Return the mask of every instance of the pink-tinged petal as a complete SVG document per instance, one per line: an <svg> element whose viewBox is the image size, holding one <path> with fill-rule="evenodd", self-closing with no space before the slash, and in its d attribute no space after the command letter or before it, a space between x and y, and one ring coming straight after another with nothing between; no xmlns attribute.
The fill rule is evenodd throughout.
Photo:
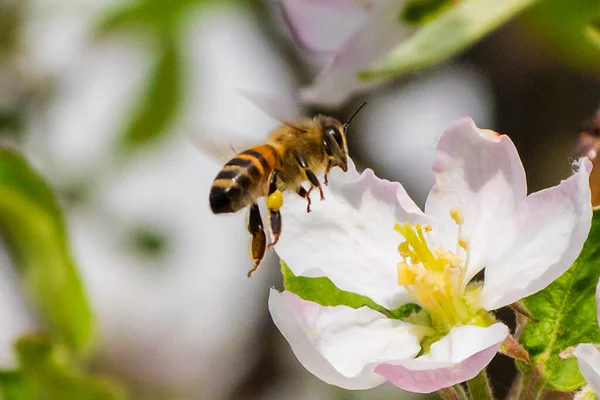
<svg viewBox="0 0 600 400"><path fill-rule="evenodd" d="M488 259L513 238L513 232L507 228L507 223L513 216L517 206L526 196L526 183L524 170L516 149L509 137L498 134L490 130L479 129L470 118L464 118L454 123L440 138L434 164L435 183L427 199L425 211L434 221L434 225L440 232L440 244L451 250L455 249L458 230L457 226L450 216L450 210L455 207L460 207L464 216L464 224L462 228L462 236L470 242L471 252L469 266L464 284L486 265Z"/></svg>
<svg viewBox="0 0 600 400"><path fill-rule="evenodd" d="M420 350L419 343L425 330L402 321L390 319L367 307L356 309L344 306L326 307L304 300L290 292L279 293L272 288L269 298L269 308L274 322L290 345L296 357L307 370L325 382L347 389L369 389L382 383L386 380L372 370L381 360L413 358Z"/></svg>
<svg viewBox="0 0 600 400"><path fill-rule="evenodd" d="M600 394L600 353L593 344L579 344L572 353L577 357L579 370L588 384L596 394Z"/></svg>
<svg viewBox="0 0 600 400"><path fill-rule="evenodd" d="M512 242L503 255L490 261L486 266L485 283L482 292L482 305L489 310L498 308L515 302L544 288L570 268L580 253L589 231L592 217L591 197L588 179L592 163L587 159L582 159L577 172L557 186L531 194L521 203L513 220L515 235Z"/></svg>
<svg viewBox="0 0 600 400"><path fill-rule="evenodd" d="M302 44L313 51L335 51L355 32L356 32L369 16L369 11L368 7L355 0L281 0L283 11L291 30Z"/></svg>
<svg viewBox="0 0 600 400"><path fill-rule="evenodd" d="M414 203L400 184L377 178L371 169L358 174L350 159L347 173L343 173L338 167L331 171L329 178L329 186L324 188L325 201L319 200L318 190L313 190L311 213L306 213L306 201L295 194L286 197L284 206L281 210L283 223L282 234L275 250L297 276L326 276L340 289L368 296L380 305L392 309L408 302L410 298L404 289L397 284L397 265L400 259L397 249L402 237L394 230L394 224L400 221L430 223L427 218Z"/></svg>
<svg viewBox="0 0 600 400"><path fill-rule="evenodd" d="M408 36L411 31L409 27L401 21L401 13L406 3L404 0L378 0L370 3L369 7L371 8L368 18L356 32L340 47L327 67L320 73L312 84L301 92L301 96L304 102L329 106L336 106L344 102L352 93L375 86L370 82L362 82L357 79L357 72L366 69L374 62L384 56L390 51L402 40Z"/></svg>
<svg viewBox="0 0 600 400"><path fill-rule="evenodd" d="M503 324L498 323L486 328L474 326L462 326L455 328L446 336L432 345L429 354L415 359L382 363L375 368L375 372L380 374L392 383L402 389L418 393L430 393L473 378L484 368L488 365L497 352L500 346L508 334L508 328Z"/></svg>

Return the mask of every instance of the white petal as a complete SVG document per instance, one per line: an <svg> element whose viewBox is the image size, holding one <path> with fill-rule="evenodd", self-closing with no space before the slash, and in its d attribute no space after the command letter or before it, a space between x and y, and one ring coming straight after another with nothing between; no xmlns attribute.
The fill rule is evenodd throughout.
<svg viewBox="0 0 600 400"><path fill-rule="evenodd" d="M463 326L455 328L446 336L432 345L429 354L415 359L385 363L380 364L375 368L376 372L386 377L390 382L404 390L419 393L429 393L473 378L484 368L488 365L497 352L500 346L508 334L508 328L503 324L497 323L487 328L472 326Z"/></svg>
<svg viewBox="0 0 600 400"><path fill-rule="evenodd" d="M272 288L269 299L269 309L275 324L289 343L295 355L307 370L325 382L347 389L367 389L378 385L386 381L383 377L373 372L374 366L383 360L413 358L420 350L419 343L424 332L422 329L398 320L389 319L377 312L366 307L355 309L346 306L326 307L304 300L290 292L279 293Z"/></svg>
<svg viewBox="0 0 600 400"><path fill-rule="evenodd" d="M290 27L300 42L309 49L315 51L335 51L349 38L352 33L356 32L368 17L368 8L362 5L357 0L281 0L284 13Z"/></svg>
<svg viewBox="0 0 600 400"><path fill-rule="evenodd" d="M589 183L589 173L591 169L591 162L585 158L576 173L556 186L530 195L520 204L514 219L514 230L517 234L504 255L489 262L486 267L485 282L482 292L482 305L487 309L495 309L512 303L530 295L544 288L561 275L571 266L578 256L587 237L591 224L592 214Z"/></svg>
<svg viewBox="0 0 600 400"><path fill-rule="evenodd" d="M454 123L441 137L437 149L436 159L434 164L435 184L428 197L425 209L426 214L435 220L435 227L441 231L441 245L452 251L456 246L457 226L448 214L453 207L461 207L464 217L462 236L470 241L471 251L470 261L465 283L486 265L487 260L498 247L503 248L503 242L512 238L512 232L505 230L506 223L514 214L517 204L526 197L526 184L524 171L516 149L509 137L487 130L479 129L469 117Z"/></svg>
<svg viewBox="0 0 600 400"><path fill-rule="evenodd" d="M344 173L338 168L330 172L329 186L324 188L325 200L320 201L317 193L313 193L311 211L306 213L306 201L296 195L286 196L286 205L281 209L283 224L282 235L275 249L296 275L311 276L327 276L338 288L367 296L383 306L392 309L409 301L410 297L397 283L397 263L401 261L397 249L402 237L394 230L394 224L400 221L428 223L428 219L412 201L400 184L378 179L370 169L359 175L350 160L348 172Z"/></svg>
<svg viewBox="0 0 600 400"><path fill-rule="evenodd" d="M573 353L577 358L579 370L588 384L596 394L600 394L600 352L591 344L579 344L573 352Z"/></svg>
<svg viewBox="0 0 600 400"><path fill-rule="evenodd" d="M300 93L303 100L310 103L334 106L341 104L355 91L367 89L375 85L370 82L360 82L357 78L357 72L366 68L372 63L387 54L395 45L408 36L410 29L401 20L401 12L406 2L402 0L379 0L370 3L372 10L360 29L351 36L340 48L335 54L331 62L319 75L313 84Z"/></svg>

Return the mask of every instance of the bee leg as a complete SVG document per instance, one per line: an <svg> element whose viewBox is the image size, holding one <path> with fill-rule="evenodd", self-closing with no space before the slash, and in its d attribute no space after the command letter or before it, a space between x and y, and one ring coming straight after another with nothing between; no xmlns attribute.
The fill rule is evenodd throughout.
<svg viewBox="0 0 600 400"><path fill-rule="evenodd" d="M267 198L266 204L269 211L269 218L272 241L267 247L268 248L272 247L278 242L281 232L282 222L280 209L283 205L283 197L282 193L279 189L277 183L278 176L279 174L277 170L274 170L270 177L269 192Z"/></svg>
<svg viewBox="0 0 600 400"><path fill-rule="evenodd" d="M252 269L248 271L247 277L249 277L258 269L266 251L266 237L259 208L257 204L253 203L250 208L249 216L248 231L252 235L251 246L251 255L254 265Z"/></svg>
<svg viewBox="0 0 600 400"><path fill-rule="evenodd" d="M331 168L331 159L329 159L327 163L327 164L324 175L324 182L325 186L328 186L328 174Z"/></svg>
<svg viewBox="0 0 600 400"><path fill-rule="evenodd" d="M309 169L308 164L304 158L297 153L295 155L296 160L305 173L307 178L310 182L313 187L317 187L319 189L320 195L321 200L324 200L324 196L322 188L318 179L314 173Z"/></svg>
<svg viewBox="0 0 600 400"><path fill-rule="evenodd" d="M308 169L304 171L311 184L313 187L317 187L320 193L320 199L323 200L325 199L323 192L323 190L318 179L312 171Z"/></svg>
<svg viewBox="0 0 600 400"><path fill-rule="evenodd" d="M298 195L307 200L307 207L306 209L308 214L311 211L310 208L311 205L310 192L312 189L311 187L311 189L307 191L304 187L300 185L297 189L296 192Z"/></svg>

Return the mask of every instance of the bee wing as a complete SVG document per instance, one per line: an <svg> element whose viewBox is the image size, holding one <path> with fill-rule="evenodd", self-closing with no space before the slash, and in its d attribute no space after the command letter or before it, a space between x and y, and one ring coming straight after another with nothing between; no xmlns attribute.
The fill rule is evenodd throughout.
<svg viewBox="0 0 600 400"><path fill-rule="evenodd" d="M196 133L188 134L188 138L197 150L218 162L224 164L233 158L237 154L255 145L259 144L259 140L253 140L244 136L227 132L219 132L213 131L214 135Z"/></svg>
<svg viewBox="0 0 600 400"><path fill-rule="evenodd" d="M300 115L301 110L297 103L289 96L286 96L282 94L258 92L242 89L238 89L239 94L268 116L282 123L296 120Z"/></svg>

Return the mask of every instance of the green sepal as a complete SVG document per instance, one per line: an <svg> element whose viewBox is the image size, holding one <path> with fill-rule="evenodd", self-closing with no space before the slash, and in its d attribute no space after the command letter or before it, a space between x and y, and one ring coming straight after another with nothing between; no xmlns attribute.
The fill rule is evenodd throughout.
<svg viewBox="0 0 600 400"><path fill-rule="evenodd" d="M389 310L384 307L379 305L369 298L358 294L342 290L337 287L326 277L313 278L298 276L295 275L282 259L281 266L285 289L308 301L314 302L323 306L335 306L344 305L355 309L366 306L385 315L390 318L405 320L421 324L427 324L428 319L421 314L425 313L418 305L410 303L393 310Z"/></svg>
<svg viewBox="0 0 600 400"><path fill-rule="evenodd" d="M0 392L5 400L31 400L35 399L54 400L119 400L125 397L124 391L113 382L100 377L87 375L81 372L81 367L70 362L69 352L65 347L58 345L53 345L47 336L37 335L28 335L18 339L15 348L18 357L19 371L0 371Z"/></svg>
<svg viewBox="0 0 600 400"><path fill-rule="evenodd" d="M383 80L414 71L443 61L457 54L538 1L534 0L461 0L457 5L452 7L437 18L422 27L410 37L402 42L386 56L372 65L368 70L359 72L359 79L370 80Z"/></svg>
<svg viewBox="0 0 600 400"><path fill-rule="evenodd" d="M554 390L563 391L570 391L580 388L585 382L578 369L577 360L573 357L564 359L559 356L561 352L580 343L600 343L600 331L596 316L597 307L595 293L600 275L600 211L595 211L593 216L591 230L581 253L571 268L545 289L523 300L530 312L539 322L528 322L520 339L521 343L529 353L532 361L530 368L537 368L547 385Z"/></svg>
<svg viewBox="0 0 600 400"><path fill-rule="evenodd" d="M10 150L0 148L0 232L22 279L25 292L37 308L49 331L58 342L66 344L73 352L81 351L89 344L93 330L93 316L68 246L62 214L49 187L21 156Z"/></svg>

